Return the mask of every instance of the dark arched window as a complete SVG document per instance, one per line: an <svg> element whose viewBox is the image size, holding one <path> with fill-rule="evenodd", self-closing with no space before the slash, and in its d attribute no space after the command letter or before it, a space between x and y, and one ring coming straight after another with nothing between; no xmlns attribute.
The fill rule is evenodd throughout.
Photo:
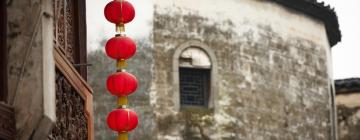
<svg viewBox="0 0 360 140"><path fill-rule="evenodd" d="M180 91L180 102L181 106L208 106L208 103L211 90L210 87L211 73L211 62L206 52L204 52L201 48L195 47L189 47L182 52L180 56L179 61Z"/></svg>
<svg viewBox="0 0 360 140"><path fill-rule="evenodd" d="M181 108L192 106L211 108L215 107L214 106L214 102L215 94L217 90L216 79L216 72L217 74L216 65L217 65L214 53L212 53L211 49L204 44L198 41L190 41L183 44L176 49L174 56L173 63L174 95L175 109L179 110Z"/></svg>

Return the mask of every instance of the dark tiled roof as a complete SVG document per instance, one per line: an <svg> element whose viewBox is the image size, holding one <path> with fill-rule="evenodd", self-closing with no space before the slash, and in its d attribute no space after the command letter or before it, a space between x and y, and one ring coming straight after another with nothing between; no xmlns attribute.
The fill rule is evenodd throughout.
<svg viewBox="0 0 360 140"><path fill-rule="evenodd" d="M337 43L341 41L341 32L339 28L338 19L335 10L328 5L325 5L324 2L319 2L316 0L271 0L273 1L280 4L293 9L299 11L315 18L321 20L325 23L327 34L329 41L330 45L333 46L337 44Z"/></svg>
<svg viewBox="0 0 360 140"><path fill-rule="evenodd" d="M343 94L356 92L360 92L360 78L349 78L351 79L347 79L335 80L335 86L336 94Z"/></svg>

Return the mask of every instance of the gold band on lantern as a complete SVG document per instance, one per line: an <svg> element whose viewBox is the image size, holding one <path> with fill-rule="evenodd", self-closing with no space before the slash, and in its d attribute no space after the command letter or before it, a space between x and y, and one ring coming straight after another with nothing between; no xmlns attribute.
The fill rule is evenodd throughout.
<svg viewBox="0 0 360 140"><path fill-rule="evenodd" d="M126 96L120 96L118 99L118 107L120 108L127 105L128 104L128 100Z"/></svg>
<svg viewBox="0 0 360 140"><path fill-rule="evenodd" d="M123 59L117 61L117 65L116 66L118 71L123 71L121 70L127 67L127 64L125 60Z"/></svg>
<svg viewBox="0 0 360 140"><path fill-rule="evenodd" d="M116 27L116 32L121 33L125 32L125 24L121 23L119 24L117 24Z"/></svg>
<svg viewBox="0 0 360 140"><path fill-rule="evenodd" d="M128 134L125 132L120 132L119 131L117 140L128 140Z"/></svg>

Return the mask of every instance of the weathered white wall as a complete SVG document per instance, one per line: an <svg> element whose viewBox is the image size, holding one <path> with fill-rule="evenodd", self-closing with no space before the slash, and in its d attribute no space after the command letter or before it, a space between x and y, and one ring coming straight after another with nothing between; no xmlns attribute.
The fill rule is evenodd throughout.
<svg viewBox="0 0 360 140"><path fill-rule="evenodd" d="M360 93L354 93L350 94L343 94L343 95L341 94L336 96L336 104L339 105L343 105L350 108L356 107L360 106Z"/></svg>
<svg viewBox="0 0 360 140"><path fill-rule="evenodd" d="M8 19L7 36L7 44L9 53L8 72L9 97L8 102L15 107L16 126L17 130L16 139L22 140L35 139L37 140L46 139L55 121L55 67L53 55L53 27L52 2L47 0L34 0L30 1L14 0L7 6Z"/></svg>
<svg viewBox="0 0 360 140"><path fill-rule="evenodd" d="M338 123L338 130L339 140L352 140L359 139L360 137L360 132L359 134L360 128L360 93L356 92L351 93L343 94L336 95L336 100Z"/></svg>
<svg viewBox="0 0 360 140"><path fill-rule="evenodd" d="M194 14L208 19L208 24L221 23L227 22L230 20L234 25L232 26L219 24L218 28L224 30L230 29L234 30L239 36L250 29L255 29L258 27L251 27L260 24L265 24L271 27L274 31L283 37L289 38L290 37L299 37L316 42L328 48L329 46L324 24L320 21L303 14L269 1L253 0L229 0L225 1L213 0L195 0L197 1L189 0L155 0L156 13L173 15L176 14ZM250 23L250 25L244 26L244 23Z"/></svg>
<svg viewBox="0 0 360 140"><path fill-rule="evenodd" d="M327 37L324 24L320 21L298 12L269 1L255 0L229 0L225 1L213 0L155 0L154 23L154 76L150 96L158 124L157 132L157 138L162 140L203 139L303 139L326 140L332 138L330 112L332 111L329 85L331 76L330 48ZM168 82L173 80L171 67L172 63L171 59L178 48L184 43L193 40L204 42L215 54L219 65L213 69L218 70L217 80L219 88L216 96L214 110L192 110L182 111L174 110L178 104L169 97L174 97L175 91L173 83Z"/></svg>

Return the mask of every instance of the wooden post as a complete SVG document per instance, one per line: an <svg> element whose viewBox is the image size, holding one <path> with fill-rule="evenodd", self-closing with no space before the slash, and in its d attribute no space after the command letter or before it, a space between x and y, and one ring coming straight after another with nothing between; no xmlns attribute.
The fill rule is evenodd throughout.
<svg viewBox="0 0 360 140"><path fill-rule="evenodd" d="M6 102L7 100L7 54L6 35L6 29L7 19L6 4L6 0L2 0L0 3L0 101L2 101Z"/></svg>

